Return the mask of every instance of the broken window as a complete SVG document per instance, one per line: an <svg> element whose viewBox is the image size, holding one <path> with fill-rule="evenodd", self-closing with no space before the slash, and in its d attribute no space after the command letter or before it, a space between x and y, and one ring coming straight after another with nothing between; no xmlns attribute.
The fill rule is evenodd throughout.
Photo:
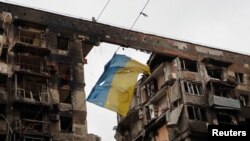
<svg viewBox="0 0 250 141"><path fill-rule="evenodd" d="M180 59L181 65L181 70L184 71L198 72L197 63L198 62L190 60L184 59Z"/></svg>
<svg viewBox="0 0 250 141"><path fill-rule="evenodd" d="M234 88L226 85L224 85L217 83L213 83L213 86L214 94L217 96L228 98L235 98L234 92Z"/></svg>
<svg viewBox="0 0 250 141"><path fill-rule="evenodd" d="M236 121L234 117L232 117L234 116L227 113L223 113L221 112L217 114L217 118L219 126L220 125L232 125L236 123Z"/></svg>
<svg viewBox="0 0 250 141"><path fill-rule="evenodd" d="M149 82L146 86L147 86L147 93L149 97L153 96L158 90L157 80L155 79L153 79L153 80Z"/></svg>
<svg viewBox="0 0 250 141"><path fill-rule="evenodd" d="M187 94L198 95L199 96L203 95L202 90L202 85L198 83L196 83L184 81L183 83L185 92Z"/></svg>
<svg viewBox="0 0 250 141"><path fill-rule="evenodd" d="M240 95L239 98L242 106L247 106L248 104L248 96L246 95Z"/></svg>
<svg viewBox="0 0 250 141"><path fill-rule="evenodd" d="M35 46L41 46L41 31L36 30L38 29L26 28L28 27L23 28L19 27L19 39L21 42L31 44Z"/></svg>
<svg viewBox="0 0 250 141"><path fill-rule="evenodd" d="M146 112L147 120L150 121L158 116L158 110L156 106L152 104L151 104L147 106L146 107Z"/></svg>
<svg viewBox="0 0 250 141"><path fill-rule="evenodd" d="M58 92L59 90L59 95L60 103L63 103L72 104L72 95L71 90L63 89L59 89Z"/></svg>
<svg viewBox="0 0 250 141"><path fill-rule="evenodd" d="M188 114L190 120L206 121L207 121L206 110L203 108L192 106L187 106Z"/></svg>
<svg viewBox="0 0 250 141"><path fill-rule="evenodd" d="M69 48L69 39L64 37L58 36L57 39L57 48L61 50L68 50Z"/></svg>
<svg viewBox="0 0 250 141"><path fill-rule="evenodd" d="M222 79L222 73L223 75L222 71L223 73L222 69L218 68L208 67L206 67L207 73L210 77L218 79Z"/></svg>
<svg viewBox="0 0 250 141"><path fill-rule="evenodd" d="M243 84L244 82L244 74L242 73L235 73L235 76L236 80L239 84Z"/></svg>
<svg viewBox="0 0 250 141"><path fill-rule="evenodd" d="M61 116L60 119L60 125L61 131L68 132L72 132L73 128L72 125L73 127L73 121L72 117L67 117Z"/></svg>

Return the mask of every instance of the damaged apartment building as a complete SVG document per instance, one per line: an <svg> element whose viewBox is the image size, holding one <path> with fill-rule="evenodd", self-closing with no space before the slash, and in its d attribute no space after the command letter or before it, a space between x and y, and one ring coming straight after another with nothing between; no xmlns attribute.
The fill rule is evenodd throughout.
<svg viewBox="0 0 250 141"><path fill-rule="evenodd" d="M1 11L0 16L1 23L0 36L0 141L53 141L87 141L86 109L84 87L83 66L85 62L84 58L91 48L83 48L82 39L77 37L74 32L63 27L58 26L54 28L50 23L44 24L39 21L48 16L38 11L12 5L1 3L0 6ZM53 15L46 18L59 18ZM34 16L28 14L34 11ZM26 17L30 19L26 21Z"/></svg>
<svg viewBox="0 0 250 141"><path fill-rule="evenodd" d="M145 52L153 52L148 62L151 70L151 75L145 75L138 81L130 107L130 110L126 117L118 116L118 124L115 137L118 141L175 141L206 140L207 125L232 125L245 124L249 125L250 121L250 56L172 39L103 24L95 21L90 21L16 5L0 2L0 141L87 141L86 107L85 96L84 66L87 62L86 57L93 47L102 42L133 48Z"/></svg>
<svg viewBox="0 0 250 141"><path fill-rule="evenodd" d="M183 42L175 41L176 50L168 53L153 53L148 61L151 71L151 75L144 75L138 82L130 106L130 110L126 117L118 116L118 124L115 137L117 141L200 141L207 140L208 125L250 125L250 64L249 60L250 56L223 50L215 49ZM186 52L182 53L184 49Z"/></svg>

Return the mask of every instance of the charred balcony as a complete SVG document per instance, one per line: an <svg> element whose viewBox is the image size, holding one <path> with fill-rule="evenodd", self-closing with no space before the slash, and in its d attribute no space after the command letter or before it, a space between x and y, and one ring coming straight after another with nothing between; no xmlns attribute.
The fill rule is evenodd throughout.
<svg viewBox="0 0 250 141"><path fill-rule="evenodd" d="M226 83L216 82L210 81L209 96L208 95L209 106L212 106L217 109L228 109L237 110L241 110L241 106L240 101L237 97L235 93L235 85L231 85Z"/></svg>
<svg viewBox="0 0 250 141"><path fill-rule="evenodd" d="M49 96L50 95L49 91L48 80L47 78L29 75L17 74L15 74L14 83L14 101L20 103L33 104L43 106L48 106L50 105Z"/></svg>
<svg viewBox="0 0 250 141"><path fill-rule="evenodd" d="M29 112L26 110L22 110L20 113L20 119L18 119L14 120L14 128L13 128L15 133L20 133L23 135L30 134L28 135L45 136L51 136L50 127L50 122L46 120L46 118L44 114L43 115L43 111Z"/></svg>
<svg viewBox="0 0 250 141"><path fill-rule="evenodd" d="M29 54L18 54L20 55L16 55L14 61L14 70L18 73L33 75L44 77L49 77L51 72L49 66L48 68L47 63L44 58L36 56L33 56Z"/></svg>
<svg viewBox="0 0 250 141"><path fill-rule="evenodd" d="M37 25L30 23L19 21L18 21L14 24L17 26L16 31L15 43L13 47L13 50L16 52L30 52L30 53L39 55L44 56L49 55L51 51L49 48L49 40L47 36L47 29L41 25Z"/></svg>

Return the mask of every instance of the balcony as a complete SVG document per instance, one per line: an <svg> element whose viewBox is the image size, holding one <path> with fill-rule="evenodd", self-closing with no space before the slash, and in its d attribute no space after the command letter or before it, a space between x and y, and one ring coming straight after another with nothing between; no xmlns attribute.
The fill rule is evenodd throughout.
<svg viewBox="0 0 250 141"><path fill-rule="evenodd" d="M239 100L237 99L227 98L214 95L210 95L209 98L209 106L212 106L217 109L226 109L241 110L241 105Z"/></svg>
<svg viewBox="0 0 250 141"><path fill-rule="evenodd" d="M33 64L29 64L25 63L15 62L14 65L14 69L16 72L23 73L27 73L33 75L35 75L43 77L48 77L50 76L50 72L48 68L47 70L47 67L42 64L41 65Z"/></svg>
<svg viewBox="0 0 250 141"><path fill-rule="evenodd" d="M26 119L18 119L14 121L14 124L16 132L21 133L27 133L31 134L36 135L50 136L51 133L49 129L50 129L50 122L36 120Z"/></svg>
<svg viewBox="0 0 250 141"><path fill-rule="evenodd" d="M51 50L49 48L45 47L43 47L35 45L22 42L18 42L20 41L16 42L13 48L14 51L17 52L29 52L33 54L37 54L42 56L46 56L46 55L50 54Z"/></svg>
<svg viewBox="0 0 250 141"><path fill-rule="evenodd" d="M164 73L164 70L165 64L163 63L159 65L152 73L143 83L144 84L148 83L149 82L155 78L156 77Z"/></svg>
<svg viewBox="0 0 250 141"><path fill-rule="evenodd" d="M44 56L50 54L51 52L51 51L48 47L48 42L45 38L44 31L32 28L29 28L25 29L21 27L18 27L19 33L17 39L17 40L14 45L13 50L16 52L30 52L30 53Z"/></svg>
<svg viewBox="0 0 250 141"><path fill-rule="evenodd" d="M43 93L43 91L37 92L34 91L21 88L16 88L15 93L15 100L20 101L36 104L43 104L48 105L49 103L48 94L45 90Z"/></svg>

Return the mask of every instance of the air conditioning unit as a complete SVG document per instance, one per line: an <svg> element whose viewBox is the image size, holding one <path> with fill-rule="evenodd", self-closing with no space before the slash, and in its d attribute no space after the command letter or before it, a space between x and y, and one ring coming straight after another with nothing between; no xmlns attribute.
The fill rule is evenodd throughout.
<svg viewBox="0 0 250 141"><path fill-rule="evenodd" d="M51 120L52 121L59 121L60 118L58 114L53 114L50 116Z"/></svg>

